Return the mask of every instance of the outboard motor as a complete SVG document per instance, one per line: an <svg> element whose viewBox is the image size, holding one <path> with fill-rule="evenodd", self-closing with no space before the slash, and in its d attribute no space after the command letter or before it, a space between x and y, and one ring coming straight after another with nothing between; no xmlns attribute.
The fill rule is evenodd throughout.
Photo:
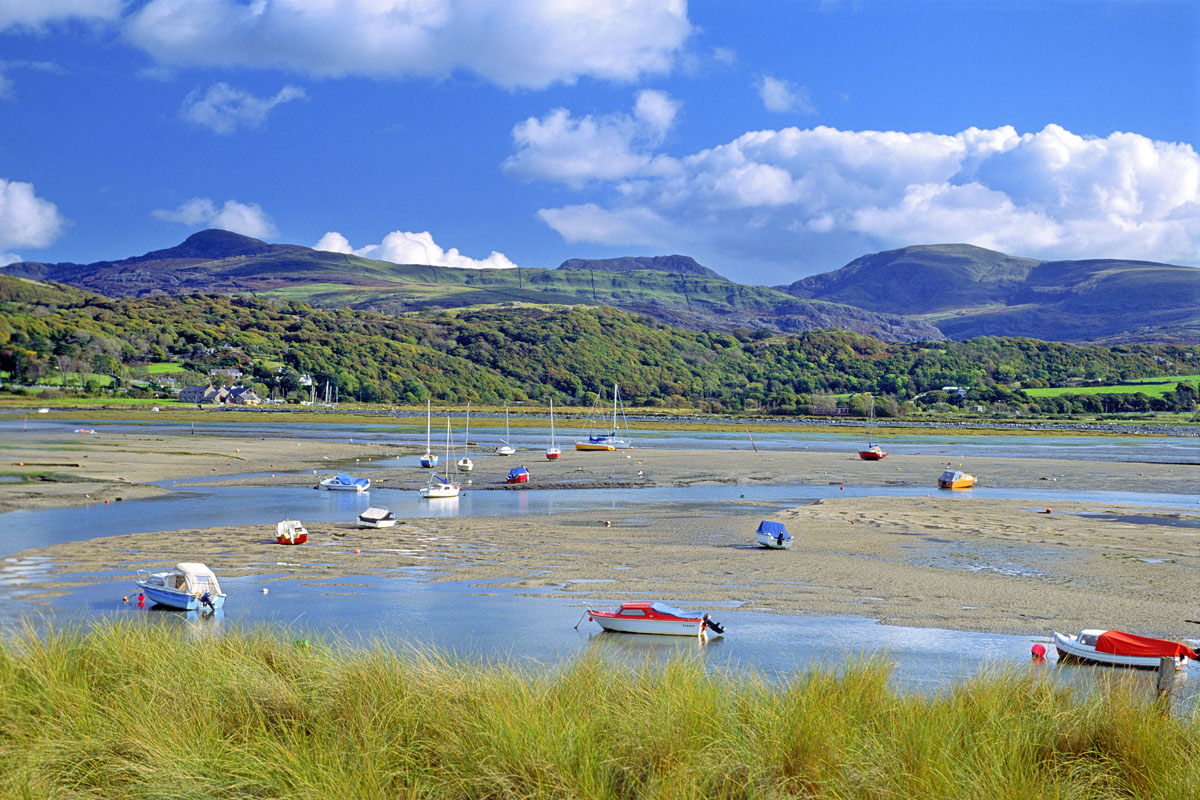
<svg viewBox="0 0 1200 800"><path fill-rule="evenodd" d="M703 618L703 622L704 626L718 634L723 634L724 630L723 626L711 619L711 614L706 613Z"/></svg>
<svg viewBox="0 0 1200 800"><path fill-rule="evenodd" d="M215 606L213 602L209 592L205 591L199 599L201 605L207 606L211 610L215 611Z"/></svg>

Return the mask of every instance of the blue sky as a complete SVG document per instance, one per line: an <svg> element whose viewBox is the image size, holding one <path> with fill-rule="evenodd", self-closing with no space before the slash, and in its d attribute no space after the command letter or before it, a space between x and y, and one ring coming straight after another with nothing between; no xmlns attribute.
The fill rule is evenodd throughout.
<svg viewBox="0 0 1200 800"><path fill-rule="evenodd" d="M472 266L555 267L566 258L683 253L737 281L773 285L839 267L861 254L913 244L964 241L1035 259L1125 257L1200 266L1200 4L1186 1L847 1L448 0L0 0L0 262L109 260L172 245L205 226L401 262Z"/></svg>

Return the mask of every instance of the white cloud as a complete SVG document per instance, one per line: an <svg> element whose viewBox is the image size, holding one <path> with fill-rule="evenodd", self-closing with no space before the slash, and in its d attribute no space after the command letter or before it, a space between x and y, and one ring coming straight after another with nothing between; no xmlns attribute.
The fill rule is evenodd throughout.
<svg viewBox="0 0 1200 800"><path fill-rule="evenodd" d="M20 254L8 252L0 252L0 267L15 263L18 263L24 260Z"/></svg>
<svg viewBox="0 0 1200 800"><path fill-rule="evenodd" d="M0 248L13 247L46 247L58 238L66 224L65 218L61 216L55 204L36 195L32 183L10 181L0 178ZM4 257L20 260L16 253L5 253Z"/></svg>
<svg viewBox="0 0 1200 800"><path fill-rule="evenodd" d="M518 266L501 253L493 250L485 259L474 259L460 253L456 248L444 249L436 243L429 232L413 232L395 231L387 234L379 244L370 244L360 248L353 248L347 238L339 232L331 231L323 235L321 239L314 245L314 249L362 256L399 264L416 264L473 269L512 269Z"/></svg>
<svg viewBox="0 0 1200 800"><path fill-rule="evenodd" d="M4 0L0 5L0 31L10 28L27 28L37 30L54 23L60 23L70 20L78 20L88 22L114 22L120 15L124 4L123 0Z"/></svg>
<svg viewBox="0 0 1200 800"><path fill-rule="evenodd" d="M543 88L554 83L573 83L582 76L627 82L669 70L691 32L684 0L572 0L566 3L535 0L260 0L248 3L237 0L151 0L127 19L126 37L162 63L175 65L280 67L318 76L368 75L377 77L446 76L462 70L504 87Z"/></svg>
<svg viewBox="0 0 1200 800"><path fill-rule="evenodd" d="M261 127L270 111L278 105L297 99L306 99L306 93L301 87L285 86L274 97L260 98L219 81L202 94L199 89L191 91L185 99L179 115L187 121L206 127L219 134L231 134L240 127L249 128Z"/></svg>
<svg viewBox="0 0 1200 800"><path fill-rule="evenodd" d="M230 199L218 208L211 199L197 197L187 201L174 210L159 209L152 212L152 216L161 220L183 224L192 227L218 228L256 238L265 238L275 235L276 229L269 215L258 204L246 204Z"/></svg>
<svg viewBox="0 0 1200 800"><path fill-rule="evenodd" d="M810 93L807 87L801 86L790 81L769 76L763 76L757 83L758 92L765 107L770 111L782 113L794 113L812 114L816 113L816 109L812 102Z"/></svg>
<svg viewBox="0 0 1200 800"><path fill-rule="evenodd" d="M675 159L650 148L616 150L627 157L619 169L610 163L573 171L554 146L573 153L581 164L603 152L581 133L584 124L561 109L535 127L555 134L538 139L513 132L519 149L510 161L524 166L520 173L589 190L584 202L540 210L537 216L571 242L656 245L675 250L683 240L710 254L753 254L758 261L789 269L839 266L805 258L851 258L864 252L921 243L968 242L1018 255L1049 259L1113 257L1200 264L1200 158L1190 145L1152 140L1133 133L1115 133L1104 138L1079 136L1054 125L1024 135L1007 126L989 130L971 128L953 135L883 131L845 131L824 127L749 132L730 142Z"/></svg>
<svg viewBox="0 0 1200 800"><path fill-rule="evenodd" d="M649 150L661 143L673 124L679 110L679 103L662 91L644 90L637 95L633 112L574 118L567 109L557 108L541 118L531 117L513 127L512 135L518 151L504 162L503 169L518 178L550 180L578 187L592 180L610 181L657 173L661 169L670 167L671 160L654 156Z"/></svg>

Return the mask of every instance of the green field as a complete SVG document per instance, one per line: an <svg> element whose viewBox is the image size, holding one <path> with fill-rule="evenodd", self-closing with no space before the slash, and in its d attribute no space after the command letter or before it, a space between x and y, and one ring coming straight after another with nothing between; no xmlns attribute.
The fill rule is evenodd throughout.
<svg viewBox="0 0 1200 800"><path fill-rule="evenodd" d="M1200 374L1139 379L1120 384L1107 386L1054 387L1024 389L1023 392L1030 397L1054 397L1072 394L1098 395L1103 394L1132 394L1140 392L1152 397L1160 397L1174 390L1178 382L1200 383Z"/></svg>
<svg viewBox="0 0 1200 800"><path fill-rule="evenodd" d="M182 365L176 362L156 362L148 364L144 367L146 373L150 375L154 375L174 373L186 371Z"/></svg>

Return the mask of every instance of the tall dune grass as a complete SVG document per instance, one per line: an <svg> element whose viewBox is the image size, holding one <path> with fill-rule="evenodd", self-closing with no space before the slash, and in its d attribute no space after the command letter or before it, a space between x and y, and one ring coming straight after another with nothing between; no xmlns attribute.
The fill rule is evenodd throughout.
<svg viewBox="0 0 1200 800"><path fill-rule="evenodd" d="M0 798L44 798L739 798L1171 798L1200 798L1200 722L1163 714L1126 684L1084 697L1035 675L1011 673L973 679L936 697L899 694L890 687L888 666L879 661L799 674L781 683L753 674L716 674L690 659L638 666L589 656L557 669L457 662L434 653L398 653L383 647L296 646L283 631L227 631L216 637L190 637L167 627L117 623L89 629L15 633L0 641Z"/></svg>

